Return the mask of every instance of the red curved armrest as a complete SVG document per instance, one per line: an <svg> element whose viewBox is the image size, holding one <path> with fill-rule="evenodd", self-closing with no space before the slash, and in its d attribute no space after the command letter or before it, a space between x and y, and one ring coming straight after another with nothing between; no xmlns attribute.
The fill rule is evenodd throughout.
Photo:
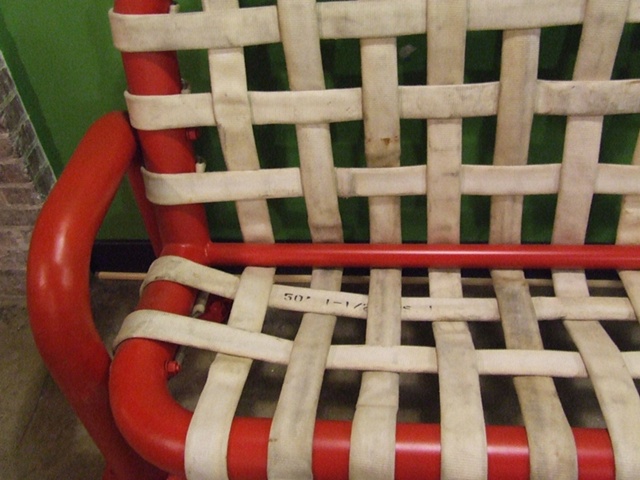
<svg viewBox="0 0 640 480"><path fill-rule="evenodd" d="M131 478L132 474L153 478L150 472L156 471L137 456L124 441L115 426L109 405L108 390L108 375L111 359L94 326L89 297L89 266L92 246L99 227L123 177L136 155L136 140L125 113L111 113L96 121L82 140L45 204L34 229L28 260L27 275L28 307L33 334L40 352L52 375L108 461L105 478Z"/></svg>

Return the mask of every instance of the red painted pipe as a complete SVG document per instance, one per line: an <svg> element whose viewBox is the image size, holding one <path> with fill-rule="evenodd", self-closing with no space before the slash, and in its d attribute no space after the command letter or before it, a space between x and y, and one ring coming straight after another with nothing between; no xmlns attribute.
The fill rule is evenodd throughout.
<svg viewBox="0 0 640 480"><path fill-rule="evenodd" d="M133 422L144 423L151 413L152 424L149 429L122 429L132 444L142 444L138 451L146 458L153 456L155 449L172 451L181 444L170 436L155 437L148 434L157 426L171 427L166 423L185 418L186 413L168 396L166 366L174 355L175 347L157 342L133 341L123 345L113 363L110 388L117 393L111 397L116 419L122 426ZM131 169L129 175L156 253L160 252L165 244L176 243L193 246L188 258L203 263L205 247L209 240L209 231L203 205L169 206L151 206L144 196L139 172ZM148 52L142 53L122 53L129 92L138 95L165 95L181 93L182 84L175 52ZM195 157L191 141L183 128L160 131L137 131L146 167L151 171L166 173L195 172ZM138 308L156 308L175 313L188 314L195 297L195 292L180 285L161 283L147 288ZM149 366L148 375L143 375L138 386L143 392L146 384L150 384L149 392L157 388L164 391L158 396L129 399L119 397L120 385L118 372L127 370L127 352L131 352L136 359L147 362ZM172 0L115 0L114 11L123 14L143 14L166 13L172 4ZM153 295L157 289L161 295ZM169 471L175 468L164 468Z"/></svg>
<svg viewBox="0 0 640 480"><path fill-rule="evenodd" d="M122 56L129 93L140 95L165 95L180 94L182 85L176 52L137 52L133 53L123 52ZM159 173L186 173L195 171L195 157L192 144L185 129L172 129L159 131L138 131L139 140L144 156L144 164L148 170ZM162 244L179 243L205 245L210 237L203 205L181 205L179 206L155 206L158 233ZM115 0L114 12L125 14L140 14L167 13L172 3L170 0Z"/></svg>
<svg viewBox="0 0 640 480"><path fill-rule="evenodd" d="M396 431L396 457L395 478L411 480L418 478L440 479L440 426L427 424L398 424ZM237 418L232 425L228 453L229 475L231 479L266 479L268 443L271 419L255 419ZM492 479L526 480L530 474L527 442L525 428L510 426L488 426L487 430L488 452L488 475ZM342 421L318 421L314 432L313 455L313 473L315 479L347 479L348 475L351 423ZM578 450L578 462L581 480L609 480L614 478L614 466L610 440L605 430L574 429L574 436Z"/></svg>
<svg viewBox="0 0 640 480"><path fill-rule="evenodd" d="M397 429L396 478L408 478L440 479L440 427L436 425L400 424ZM228 457L230 478L255 479L266 479L267 444L271 421L267 419L251 419L237 418L232 425ZM488 478L524 480L529 478L529 463L525 431L520 427L497 426L488 428ZM314 436L313 469L314 478L340 479L347 478L351 423L326 421L317 424ZM594 450L592 445L597 445L604 452L610 452L610 442L607 435L593 434L593 430L575 429L574 436L578 449L578 462L581 480L613 480L613 458L610 454L600 458ZM183 475L174 475L169 480L185 480Z"/></svg>
<svg viewBox="0 0 640 480"><path fill-rule="evenodd" d="M143 178L141 170L142 164L142 160L139 156L129 166L127 172L127 178L131 187L138 209L141 215L147 233L156 256L160 255L163 247L157 219L155 206L150 202L146 196Z"/></svg>
<svg viewBox="0 0 640 480"><path fill-rule="evenodd" d="M109 385L112 406L116 422L126 439L143 456L163 470L176 473L184 471L183 456L186 431L192 414L183 408L170 396L167 384L168 379L167 364L174 359L176 347L165 343L139 339L124 342L119 348L113 360ZM167 282L154 282L146 287L136 309L158 309L174 314L188 315L195 299L195 292L178 284Z"/></svg>
<svg viewBox="0 0 640 480"><path fill-rule="evenodd" d="M109 405L107 386L110 358L93 324L89 292L89 267L92 244L98 229L123 175L136 153L135 139L125 114L115 113L104 116L91 127L75 152L44 206L34 228L28 260L27 275L28 307L33 335L40 352L53 377L107 460L106 478L162 478L158 471L139 458L124 441L114 424Z"/></svg>
<svg viewBox="0 0 640 480"><path fill-rule="evenodd" d="M209 243L206 252L208 262L213 265L240 266L244 265L265 266L322 267L408 268L473 268L520 269L640 269L640 247L633 245L489 245L385 244L267 244ZM177 246L166 246L164 254L180 253L183 247Z"/></svg>

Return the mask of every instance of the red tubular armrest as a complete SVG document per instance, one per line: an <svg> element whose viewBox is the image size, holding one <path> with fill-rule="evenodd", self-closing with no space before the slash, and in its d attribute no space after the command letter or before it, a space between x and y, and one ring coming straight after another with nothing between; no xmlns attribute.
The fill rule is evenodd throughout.
<svg viewBox="0 0 640 480"><path fill-rule="evenodd" d="M108 380L110 357L94 326L89 297L89 266L92 246L99 227L126 171L136 154L136 139L124 113L112 113L100 118L87 132L46 202L34 229L28 261L27 282L28 307L34 338L41 354L52 375L107 460L106 478L120 479L141 478L161 478L165 476L140 458L123 440L113 421L108 396Z"/></svg>

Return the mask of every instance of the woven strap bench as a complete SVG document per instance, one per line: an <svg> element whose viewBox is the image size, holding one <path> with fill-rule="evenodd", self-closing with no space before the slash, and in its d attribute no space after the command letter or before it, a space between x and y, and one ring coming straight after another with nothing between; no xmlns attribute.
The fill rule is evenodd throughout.
<svg viewBox="0 0 640 480"><path fill-rule="evenodd" d="M115 45L122 53L127 82L127 114L108 114L91 128L48 201L34 233L29 269L29 303L35 337L50 370L105 456L107 479L160 478L199 480L241 478L637 479L640 471L640 399L634 379L640 378L640 149L626 148L615 134L623 119L637 141L640 83L633 75L640 20L639 0L395 0L239 2L235 0L203 0L201 8L178 8L167 0L118 0L109 15ZM145 278L138 307L125 320L112 350L103 346L92 324L88 296L88 260L94 236L124 172L128 173L157 257ZM207 381L190 409L173 398L167 385L185 347L216 353L204 370ZM264 367L283 372L269 412L246 406L262 400L261 386L248 386L254 371ZM576 40L555 45L564 76L548 73L541 57L560 31ZM598 422L581 421L573 410L585 391L595 399ZM491 424L510 390L515 398L513 424ZM406 377L421 386L413 413L404 415ZM351 396L326 391L332 377L352 381ZM471 74L470 62L496 64L495 77ZM608 224L612 234L604 240L589 235ZM333 413L322 402L338 396L340 405ZM406 73L406 63L422 65L419 74ZM580 385L567 395L558 390L570 382ZM624 46L632 60L618 69ZM332 76L339 67L358 75ZM239 239L224 238L235 224ZM544 120L560 128L546 133ZM296 149L283 148L284 135Z"/></svg>

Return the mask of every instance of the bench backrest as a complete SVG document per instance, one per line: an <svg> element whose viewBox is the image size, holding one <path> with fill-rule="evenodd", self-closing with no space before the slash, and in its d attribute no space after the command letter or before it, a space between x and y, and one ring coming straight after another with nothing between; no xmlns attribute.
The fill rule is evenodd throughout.
<svg viewBox="0 0 640 480"><path fill-rule="evenodd" d="M457 244L461 241L583 243L587 240L627 243L639 242L640 151L634 153L640 104L640 83L632 77L639 67L632 45L639 32L632 24L640 21L640 0L402 0L341 1L285 0L266 6L238 6L237 1L204 1L203 11L144 15L110 14L116 47L125 52L178 50L187 70L206 59L209 75L192 77L192 89L166 95L126 94L133 125L142 130L206 127L198 148L211 153L206 172L188 175L145 172L147 191L152 201L163 205L215 202L212 230L222 237L233 236L235 221L223 220L235 201L239 228L245 241L301 240L336 242L364 239L385 243L420 241Z"/></svg>

